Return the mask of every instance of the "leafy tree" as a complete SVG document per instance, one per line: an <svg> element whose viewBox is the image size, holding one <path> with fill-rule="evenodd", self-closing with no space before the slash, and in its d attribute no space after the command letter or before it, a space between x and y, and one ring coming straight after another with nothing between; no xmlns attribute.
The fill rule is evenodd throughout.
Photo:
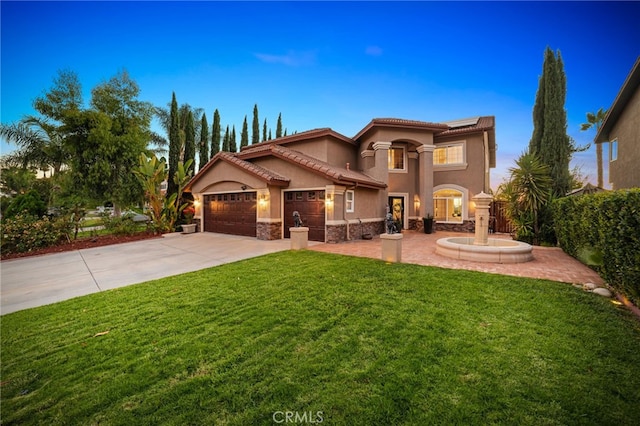
<svg viewBox="0 0 640 426"><path fill-rule="evenodd" d="M201 170L208 161L209 159L209 140L208 134L209 130L206 115L204 112L202 115L200 128L201 128L199 144L199 155L198 153L199 161L199 165L198 170Z"/></svg>
<svg viewBox="0 0 640 426"><path fill-rule="evenodd" d="M175 92L173 91L170 111L169 128L169 151L167 196L170 196L176 193L177 188L173 178L177 169L178 164L180 160L180 155L182 148L180 133L180 128L178 104L176 98Z"/></svg>
<svg viewBox="0 0 640 426"><path fill-rule="evenodd" d="M256 103L254 106L253 112L252 133L252 144L256 144L260 142L260 131L259 127L258 108Z"/></svg>
<svg viewBox="0 0 640 426"><path fill-rule="evenodd" d="M227 125L223 140L222 147L222 151L226 152L230 152L230 139L229 126Z"/></svg>
<svg viewBox="0 0 640 426"><path fill-rule="evenodd" d="M607 111L601 108L595 113L589 112L586 114L587 122L582 124L581 125L581 131L585 131L590 129L595 128L597 134L601 127L607 112ZM597 174L597 186L602 188L604 187L603 168L603 149L602 144L598 143L596 146Z"/></svg>
<svg viewBox="0 0 640 426"><path fill-rule="evenodd" d="M109 80L97 86L92 90L91 109L67 113L65 119L65 127L69 132L66 142L72 154L71 171L78 190L93 198L111 200L117 213L120 206L140 201L142 193L140 185L131 172L136 165L140 152L146 152L146 147L150 137L149 129L153 108L149 103L138 100L139 86L123 71Z"/></svg>
<svg viewBox="0 0 640 426"><path fill-rule="evenodd" d="M571 189L571 179L569 165L572 153L576 150L566 132L567 124L566 112L564 107L566 95L566 80L561 56L559 50L556 54L547 46L544 57L543 72L539 79L539 84L533 112L534 129L529 146L529 152L537 156L541 162L549 167L551 177L553 181L553 194L557 196L563 196Z"/></svg>
<svg viewBox="0 0 640 426"><path fill-rule="evenodd" d="M212 130L211 144L210 159L221 150L221 133L220 114L217 108L214 113L214 117L213 121Z"/></svg>
<svg viewBox="0 0 640 426"><path fill-rule="evenodd" d="M235 130L235 126L232 126L232 130L230 135L229 144L230 152L237 152L236 134Z"/></svg>
<svg viewBox="0 0 640 426"><path fill-rule="evenodd" d="M262 140L263 142L268 140L267 135L267 121L265 117L263 124L263 136Z"/></svg>
<svg viewBox="0 0 640 426"><path fill-rule="evenodd" d="M54 78L54 84L52 88L40 97L36 98L33 105L35 109L47 119L62 123L69 112L77 112L83 107L82 88L78 77L75 72L68 70L59 70L56 78Z"/></svg>
<svg viewBox="0 0 640 426"><path fill-rule="evenodd" d="M193 173L193 169L195 160L195 138L194 117L191 110L188 110L185 121L185 128L184 132L185 136L184 152L184 156L183 161L185 162L189 160L192 160L190 167L192 168L186 171Z"/></svg>
<svg viewBox="0 0 640 426"><path fill-rule="evenodd" d="M242 129L241 134L241 142L240 144L241 148L247 146L249 141L248 130L247 116L245 115Z"/></svg>
<svg viewBox="0 0 640 426"><path fill-rule="evenodd" d="M282 122L281 113L279 113L276 130L276 138L279 138L283 136L283 131Z"/></svg>
<svg viewBox="0 0 640 426"><path fill-rule="evenodd" d="M33 170L27 168L12 166L3 167L0 173L0 191L5 194L17 195L25 193L32 189L36 180L36 175Z"/></svg>

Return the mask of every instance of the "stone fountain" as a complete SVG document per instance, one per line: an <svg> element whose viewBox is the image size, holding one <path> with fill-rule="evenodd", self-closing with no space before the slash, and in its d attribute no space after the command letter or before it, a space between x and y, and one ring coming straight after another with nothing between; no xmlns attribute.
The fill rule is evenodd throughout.
<svg viewBox="0 0 640 426"><path fill-rule="evenodd" d="M494 263L520 263L527 262L533 259L532 246L523 242L494 238L488 238L489 224L490 219L489 210L493 196L481 192L472 198L476 205L475 222L475 237L451 237L438 239L436 243L436 253L448 257L455 259Z"/></svg>

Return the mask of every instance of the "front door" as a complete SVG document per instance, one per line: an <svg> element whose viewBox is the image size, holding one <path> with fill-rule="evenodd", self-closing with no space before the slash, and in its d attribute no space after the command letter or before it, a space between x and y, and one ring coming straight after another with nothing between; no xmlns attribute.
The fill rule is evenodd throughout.
<svg viewBox="0 0 640 426"><path fill-rule="evenodd" d="M399 230L403 229L404 219L404 197L390 196L388 199L388 204L394 221L396 225Z"/></svg>

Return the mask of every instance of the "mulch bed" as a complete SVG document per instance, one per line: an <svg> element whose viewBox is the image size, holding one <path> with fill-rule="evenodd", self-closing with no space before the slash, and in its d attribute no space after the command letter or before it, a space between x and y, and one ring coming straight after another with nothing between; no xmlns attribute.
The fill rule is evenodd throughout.
<svg viewBox="0 0 640 426"><path fill-rule="evenodd" d="M3 260L55 253L84 249L122 243L137 241L154 238L160 238L161 234L156 234L144 232L139 234L118 236L114 235L103 235L94 237L90 237L74 240L70 242L57 245L28 252L1 255L0 259Z"/></svg>

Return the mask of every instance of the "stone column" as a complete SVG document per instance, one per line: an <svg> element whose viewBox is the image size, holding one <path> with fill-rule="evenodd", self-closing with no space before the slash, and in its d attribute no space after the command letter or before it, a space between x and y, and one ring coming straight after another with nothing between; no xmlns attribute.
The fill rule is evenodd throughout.
<svg viewBox="0 0 640 426"><path fill-rule="evenodd" d="M290 232L291 248L293 250L297 250L306 249L308 246L308 235L309 227L289 227Z"/></svg>
<svg viewBox="0 0 640 426"><path fill-rule="evenodd" d="M488 246L488 233L490 216L489 213L490 206L493 199L492 195L481 192L472 198L476 205L475 212L475 232L474 245Z"/></svg>
<svg viewBox="0 0 640 426"><path fill-rule="evenodd" d="M385 233L380 235L381 243L382 241L382 260L388 262L392 262L396 263L401 262L402 246L402 241L403 237L402 233L390 234Z"/></svg>
<svg viewBox="0 0 640 426"><path fill-rule="evenodd" d="M418 191L418 195L420 199L420 216L425 218L428 214L433 215L433 184L434 180L433 175L433 153L436 146L424 144L416 148L419 155L419 170Z"/></svg>
<svg viewBox="0 0 640 426"><path fill-rule="evenodd" d="M388 151L391 146L391 142L375 142L373 146L375 153L374 155L375 165L373 169L370 173L376 179L383 182L388 183L389 171L389 164Z"/></svg>

